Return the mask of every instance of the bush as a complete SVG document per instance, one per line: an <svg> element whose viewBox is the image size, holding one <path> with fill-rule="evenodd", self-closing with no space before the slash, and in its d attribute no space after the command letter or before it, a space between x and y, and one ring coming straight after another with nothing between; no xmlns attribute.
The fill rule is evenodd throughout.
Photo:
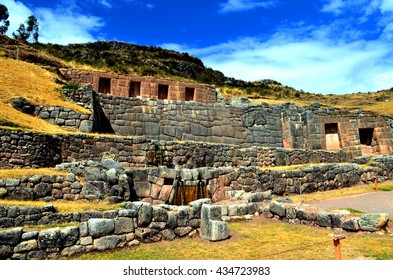
<svg viewBox="0 0 393 280"><path fill-rule="evenodd" d="M75 90L79 89L80 85L76 83L65 83L61 88L62 90L69 91Z"/></svg>

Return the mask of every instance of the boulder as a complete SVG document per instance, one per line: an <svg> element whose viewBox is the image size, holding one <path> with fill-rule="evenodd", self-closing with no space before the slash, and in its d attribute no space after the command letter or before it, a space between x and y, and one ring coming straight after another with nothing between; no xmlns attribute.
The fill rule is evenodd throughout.
<svg viewBox="0 0 393 280"><path fill-rule="evenodd" d="M281 217L285 217L286 215L286 206L284 204L274 201L273 200L270 204L269 209L270 212Z"/></svg>
<svg viewBox="0 0 393 280"><path fill-rule="evenodd" d="M387 225L389 218L387 213L374 213L370 214L366 214L362 215L359 219L359 226L361 230L366 231L374 232L380 230Z"/></svg>

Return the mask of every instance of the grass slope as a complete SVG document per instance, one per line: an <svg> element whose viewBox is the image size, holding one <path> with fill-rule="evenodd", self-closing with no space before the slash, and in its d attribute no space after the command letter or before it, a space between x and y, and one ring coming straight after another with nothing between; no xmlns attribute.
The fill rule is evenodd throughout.
<svg viewBox="0 0 393 280"><path fill-rule="evenodd" d="M19 112L11 106L10 101L12 98L21 97L25 98L35 105L56 106L63 106L79 112L90 113L88 110L75 104L67 102L63 99L59 90L59 85L55 84L52 80L56 75L37 66L26 62L0 57L0 91L0 124L5 125L11 125L39 132L56 133L66 133L67 131L57 126L35 117Z"/></svg>

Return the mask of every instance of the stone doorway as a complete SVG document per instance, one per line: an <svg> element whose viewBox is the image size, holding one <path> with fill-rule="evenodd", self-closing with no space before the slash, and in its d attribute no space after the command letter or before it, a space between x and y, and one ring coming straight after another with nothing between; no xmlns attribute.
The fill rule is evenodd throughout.
<svg viewBox="0 0 393 280"><path fill-rule="evenodd" d="M132 81L130 82L129 97L138 97L140 96L141 86L141 82L136 82Z"/></svg>
<svg viewBox="0 0 393 280"><path fill-rule="evenodd" d="M111 92L111 79L109 78L99 78L99 83L98 92L106 94L110 94Z"/></svg>
<svg viewBox="0 0 393 280"><path fill-rule="evenodd" d="M326 123L325 126L326 147L326 150L337 150L341 148L339 133L338 127L338 123Z"/></svg>
<svg viewBox="0 0 393 280"><path fill-rule="evenodd" d="M195 89L196 88L190 88L186 87L185 92L185 101L194 101Z"/></svg>
<svg viewBox="0 0 393 280"><path fill-rule="evenodd" d="M158 87L158 99L160 99L167 100L168 98L169 86L167 85L159 84Z"/></svg>

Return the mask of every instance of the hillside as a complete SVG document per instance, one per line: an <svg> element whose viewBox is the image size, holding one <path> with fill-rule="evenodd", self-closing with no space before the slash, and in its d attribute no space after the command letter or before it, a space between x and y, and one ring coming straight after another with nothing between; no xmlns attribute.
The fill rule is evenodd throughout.
<svg viewBox="0 0 393 280"><path fill-rule="evenodd" d="M229 98L242 96L250 99L257 104L264 102L270 104L276 104L290 102L303 106L316 101L327 107L331 107L372 111L378 114L385 114L393 117L393 88L371 93L358 93L342 95L326 95L303 92L268 79L252 82L247 82L226 77L221 72L205 67L201 60L184 53L166 50L156 47L148 47L110 41L63 46L54 44L23 44L4 35L0 35L0 67L7 70L0 72L0 125L17 126L41 131L56 132L63 132L63 130L36 118L22 114L14 109L9 103L10 99L16 97L23 97L37 105L41 104L68 107L80 112L85 109L67 102L58 90L60 86L52 82L53 77L61 78L56 73L56 69L66 67L96 70L134 75L154 76L182 80L190 80L217 85L217 89L224 97ZM35 64L51 70L51 72L45 70Z"/></svg>
<svg viewBox="0 0 393 280"><path fill-rule="evenodd" d="M76 105L65 101L59 90L60 86L51 80L56 77L56 75L33 64L26 62L0 57L0 84L0 126L19 127L41 132L58 133L66 133L67 131L38 118L22 113L11 106L10 101L12 98L23 97L35 105L60 106L66 107L78 111L88 113L88 111L82 107Z"/></svg>

